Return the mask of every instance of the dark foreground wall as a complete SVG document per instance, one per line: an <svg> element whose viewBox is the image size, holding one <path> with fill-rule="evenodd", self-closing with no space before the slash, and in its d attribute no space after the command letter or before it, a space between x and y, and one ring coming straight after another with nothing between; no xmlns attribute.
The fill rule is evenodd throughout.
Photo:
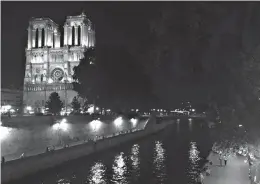
<svg viewBox="0 0 260 185"><path fill-rule="evenodd" d="M96 144L92 143L88 143L70 147L55 151L41 154L29 157L23 159L19 159L7 162L2 165L1 172L1 179L2 183L6 183L10 181L16 180L23 177L34 173L40 170L42 170L56 166L65 162L71 160L84 156L88 155L97 151L103 150L120 144L129 141L135 140L146 136L150 134L155 133L165 128L169 123L165 123L157 124L154 118L150 118L144 130L139 131L113 137L102 140L97 141Z"/></svg>

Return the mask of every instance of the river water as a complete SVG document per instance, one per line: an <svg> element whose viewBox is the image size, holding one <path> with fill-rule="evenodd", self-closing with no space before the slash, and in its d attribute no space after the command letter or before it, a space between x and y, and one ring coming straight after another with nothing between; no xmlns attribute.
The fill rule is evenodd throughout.
<svg viewBox="0 0 260 185"><path fill-rule="evenodd" d="M165 130L137 141L127 143L118 147L92 155L68 162L58 167L46 170L22 179L14 183L32 183L36 184L43 183L48 183L52 184L59 183L75 183L79 184L84 183L163 183L195 183L200 170L205 162L205 159L208 155L212 145L212 143L208 129L203 126L203 121L195 120L182 120L180 121L176 121Z"/></svg>

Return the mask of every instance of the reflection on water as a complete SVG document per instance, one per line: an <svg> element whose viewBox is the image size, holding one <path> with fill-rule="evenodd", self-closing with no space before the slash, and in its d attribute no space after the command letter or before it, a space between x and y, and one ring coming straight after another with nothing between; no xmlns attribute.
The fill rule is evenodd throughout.
<svg viewBox="0 0 260 185"><path fill-rule="evenodd" d="M188 170L188 175L193 183L195 182L197 177L198 177L199 173L199 165L200 167L199 163L201 159L199 155L201 153L198 150L196 142L190 142L189 159L190 164Z"/></svg>
<svg viewBox="0 0 260 185"><path fill-rule="evenodd" d="M192 131L192 119L191 118L187 121L189 121L189 131Z"/></svg>
<svg viewBox="0 0 260 185"><path fill-rule="evenodd" d="M70 181L66 179L59 179L57 182L57 184L70 184Z"/></svg>
<svg viewBox="0 0 260 185"><path fill-rule="evenodd" d="M177 133L181 132L180 131L180 119L177 119Z"/></svg>
<svg viewBox="0 0 260 185"><path fill-rule="evenodd" d="M112 169L113 169L113 173L112 182L119 184L123 184L127 183L126 176L127 169L124 159L123 155L125 154L122 151L120 154L115 157L115 159Z"/></svg>
<svg viewBox="0 0 260 185"><path fill-rule="evenodd" d="M97 162L91 167L90 171L90 175L88 177L87 183L92 184L106 184L107 182L105 178L106 168L101 162Z"/></svg>
<svg viewBox="0 0 260 185"><path fill-rule="evenodd" d="M138 157L139 153L139 148L141 147L137 144L134 144L131 151L131 157L133 169L137 170L136 169L138 168L139 162L139 155Z"/></svg>
<svg viewBox="0 0 260 185"><path fill-rule="evenodd" d="M138 144L134 144L131 150L131 157L130 157L132 161L132 175L135 179L136 181L139 178L140 174L140 165L139 152L140 146Z"/></svg>
<svg viewBox="0 0 260 185"><path fill-rule="evenodd" d="M153 172L155 176L157 181L159 181L159 183L163 183L166 178L165 163L165 151L162 145L162 142L158 141L155 142L154 159L154 170Z"/></svg>

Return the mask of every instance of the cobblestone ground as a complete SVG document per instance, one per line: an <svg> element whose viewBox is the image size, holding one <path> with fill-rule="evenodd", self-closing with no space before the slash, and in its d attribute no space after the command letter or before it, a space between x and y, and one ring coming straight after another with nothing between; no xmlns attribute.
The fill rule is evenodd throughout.
<svg viewBox="0 0 260 185"><path fill-rule="evenodd" d="M243 162L247 158L240 156L234 156L229 158L227 162L227 166L220 166L219 155L214 153L211 153L208 158L208 160L213 162L213 164L210 168L212 173L208 176L206 176L203 182L205 184L250 184L249 175L249 167L248 163Z"/></svg>

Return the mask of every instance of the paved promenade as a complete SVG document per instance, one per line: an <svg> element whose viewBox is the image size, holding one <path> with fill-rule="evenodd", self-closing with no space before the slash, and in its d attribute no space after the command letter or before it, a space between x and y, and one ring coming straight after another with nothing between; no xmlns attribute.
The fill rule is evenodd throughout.
<svg viewBox="0 0 260 185"><path fill-rule="evenodd" d="M246 158L241 156L235 157L237 156L233 156L229 158L227 162L227 166L220 166L219 155L212 152L209 156L208 160L213 162L213 166L212 164L210 168L212 173L208 176L206 176L203 182L205 184L250 184L249 175L249 168L248 163L243 162Z"/></svg>

